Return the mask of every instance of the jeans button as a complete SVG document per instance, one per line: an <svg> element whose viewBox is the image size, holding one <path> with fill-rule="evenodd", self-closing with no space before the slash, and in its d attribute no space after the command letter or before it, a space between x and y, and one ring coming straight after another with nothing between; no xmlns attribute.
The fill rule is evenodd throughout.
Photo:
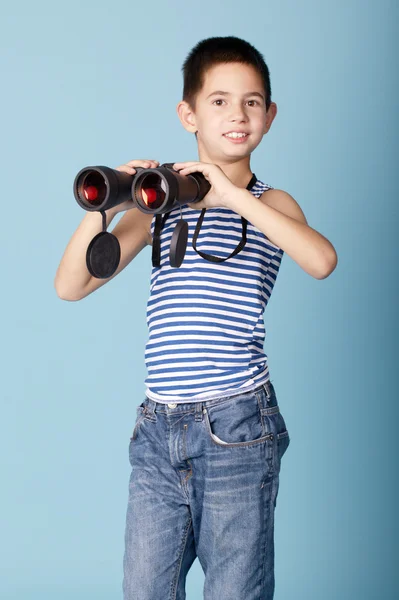
<svg viewBox="0 0 399 600"><path fill-rule="evenodd" d="M170 408L174 408L178 405L175 403L169 403L168 406Z"/></svg>

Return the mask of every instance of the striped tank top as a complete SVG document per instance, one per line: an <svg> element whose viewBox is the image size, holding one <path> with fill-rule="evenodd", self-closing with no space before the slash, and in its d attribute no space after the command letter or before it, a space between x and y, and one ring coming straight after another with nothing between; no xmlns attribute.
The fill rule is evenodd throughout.
<svg viewBox="0 0 399 600"><path fill-rule="evenodd" d="M183 403L209 400L238 393L246 393L269 380L268 358L263 348L265 337L263 314L274 287L284 251L271 242L259 229L247 221L247 240L244 248L234 256L221 263L207 261L193 249L192 240L201 211L182 204L171 211L162 229L160 239L160 267L152 267L150 293L147 304L147 323L149 334L145 349L145 362L148 374L145 380L146 397L161 403ZM197 250L223 258L229 256L239 243L242 235L241 216L227 207L207 208L196 244ZM185 257L180 267L171 267L169 263L170 244L173 231L181 216L188 224L188 237ZM250 191L257 198L272 187L257 179ZM151 234L155 233L155 214L151 223Z"/></svg>

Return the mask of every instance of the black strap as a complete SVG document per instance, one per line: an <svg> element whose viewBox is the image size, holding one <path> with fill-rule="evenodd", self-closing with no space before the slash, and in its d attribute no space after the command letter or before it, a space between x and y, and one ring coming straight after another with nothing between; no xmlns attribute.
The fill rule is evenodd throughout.
<svg viewBox="0 0 399 600"><path fill-rule="evenodd" d="M241 216L242 228L242 235L241 239L239 243L235 249L230 255L225 258L217 257L200 251L196 249L196 244L205 213L207 209L203 208L201 214L201 215L197 223L194 236L193 235L192 245L195 251L201 256L205 259L211 262L220 263L225 261L237 254L243 249L245 245L247 240L246 236L247 228L247 219ZM250 191L257 181L257 177L254 173L249 183L245 188Z"/></svg>
<svg viewBox="0 0 399 600"><path fill-rule="evenodd" d="M160 267L160 236L163 226L171 211L163 214L158 212L155 216L155 223L153 236L152 255L152 263L153 267Z"/></svg>
<svg viewBox="0 0 399 600"><path fill-rule="evenodd" d="M197 223L192 242L192 245L194 249L200 256L209 261L214 262L224 262L241 251L246 243L247 220L243 217L241 217L242 227L242 235L241 240L234 251L229 256L225 258L216 257L202 252L196 249L196 244L198 237L201 228L205 213L207 209L205 208L201 210L201 214ZM160 267L160 236L165 222L171 211L163 214L158 212L155 216L155 223L153 236L152 255L152 263L153 267ZM257 181L257 176L253 174L250 181L246 187L247 190L251 190Z"/></svg>
<svg viewBox="0 0 399 600"><path fill-rule="evenodd" d="M106 222L106 215L105 210L100 210L100 212L102 216L102 231L105 232L107 227Z"/></svg>

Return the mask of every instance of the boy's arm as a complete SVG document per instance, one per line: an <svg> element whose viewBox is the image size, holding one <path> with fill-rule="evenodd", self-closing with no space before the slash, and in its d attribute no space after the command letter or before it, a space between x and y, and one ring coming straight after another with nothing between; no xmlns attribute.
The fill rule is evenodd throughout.
<svg viewBox="0 0 399 600"><path fill-rule="evenodd" d="M237 188L236 194L230 194L227 205L233 210L245 218L253 225L261 231L277 246L286 252L303 270L317 279L325 279L334 270L337 264L337 255L334 247L328 239L307 224L307 220L299 205L291 195L279 189L271 189L264 192L260 198L256 198L251 192L243 188Z"/></svg>
<svg viewBox="0 0 399 600"><path fill-rule="evenodd" d="M135 207L126 211L112 231L113 235L117 236L121 250L121 258L117 269L111 277L104 279L94 278L89 272L86 265L86 254L88 245L95 235L102 230L102 215L97 211L87 213L72 237L67 246L57 271L54 282L54 286L59 297L64 300L73 301L81 300L118 275L135 257L145 247L151 243L151 235L150 226L153 215L144 213ZM109 209L106 213L108 225L116 215L116 211Z"/></svg>

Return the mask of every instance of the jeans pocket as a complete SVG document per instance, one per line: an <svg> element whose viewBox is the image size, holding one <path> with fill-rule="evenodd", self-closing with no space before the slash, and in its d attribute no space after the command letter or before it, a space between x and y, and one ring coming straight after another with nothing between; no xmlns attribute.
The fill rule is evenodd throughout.
<svg viewBox="0 0 399 600"><path fill-rule="evenodd" d="M130 440L132 441L136 439L139 428L141 424L145 419L149 421L154 422L155 420L154 416L151 416L147 409L148 401L148 397L137 407L136 412L136 419L133 430Z"/></svg>
<svg viewBox="0 0 399 600"><path fill-rule="evenodd" d="M281 412L278 404L268 408L261 409L262 417L265 429L274 434L275 441L274 452L274 466L275 472L279 472L281 464L281 460L289 445L290 439L285 420Z"/></svg>
<svg viewBox="0 0 399 600"><path fill-rule="evenodd" d="M203 412L206 429L211 440L215 444L221 447L229 448L251 446L264 443L272 440L273 436L272 432L265 431L263 427L260 408L256 394L248 393L228 400L215 405L204 408Z"/></svg>
<svg viewBox="0 0 399 600"><path fill-rule="evenodd" d="M279 462L280 462L290 443L290 437L287 429L277 435L277 449Z"/></svg>
<svg viewBox="0 0 399 600"><path fill-rule="evenodd" d="M273 432L276 440L274 451L275 456L274 460L276 473L280 470L281 460L287 449L290 443L290 438L285 419L280 409L277 398L274 386L270 383L269 388L269 395L267 401L267 408L262 408L261 411L264 429L267 431Z"/></svg>
<svg viewBox="0 0 399 600"><path fill-rule="evenodd" d="M130 438L131 441L135 439L137 435L137 432L142 420L144 419L144 408L140 406L137 409L137 414L136 419L131 437Z"/></svg>

